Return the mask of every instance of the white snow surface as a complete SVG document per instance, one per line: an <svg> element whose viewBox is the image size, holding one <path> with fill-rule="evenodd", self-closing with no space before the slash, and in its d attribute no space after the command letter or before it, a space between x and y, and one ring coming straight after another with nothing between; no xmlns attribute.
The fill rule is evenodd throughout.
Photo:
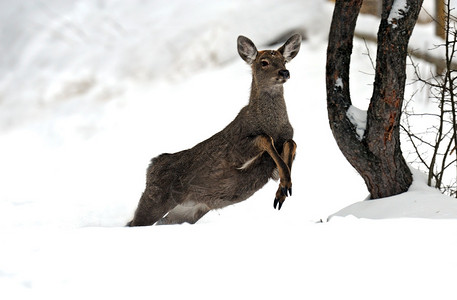
<svg viewBox="0 0 457 300"><path fill-rule="evenodd" d="M457 265L457 201L427 187L415 170L413 185L407 193L387 199L360 201L368 196L363 181L344 158L336 145L328 125L325 84L326 40L332 9L331 4L317 1L180 1L47 1L31 2L0 1L2 23L0 33L0 197L0 299L317 299L456 299L455 272ZM145 170L152 157L164 152L174 152L191 147L224 127L248 101L251 76L249 68L236 54L236 36L242 34L251 37L260 50L280 36L296 29L307 31L308 37L297 56L288 66L292 77L285 85L285 96L298 148L292 176L294 193L279 211L273 209L273 198L278 184L272 181L247 201L208 214L195 225L156 226L128 229L123 225L131 219L145 184ZM356 40L351 65L351 94L356 107L366 107L372 90L371 66L363 43Z"/></svg>
<svg viewBox="0 0 457 300"><path fill-rule="evenodd" d="M413 173L414 180L408 192L397 196L371 200L367 200L355 203L333 214L330 218L337 216L344 217L351 215L360 218L376 219L395 218L417 218L440 219L455 218L457 215L457 206L455 206L456 199L442 194L436 189L427 186L425 175L414 169L410 169Z"/></svg>

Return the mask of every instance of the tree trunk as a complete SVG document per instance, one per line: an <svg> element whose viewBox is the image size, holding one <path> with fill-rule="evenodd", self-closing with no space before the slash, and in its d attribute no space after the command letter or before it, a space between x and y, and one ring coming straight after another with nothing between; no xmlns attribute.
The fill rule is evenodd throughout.
<svg viewBox="0 0 457 300"><path fill-rule="evenodd" d="M407 191L412 181L412 175L404 159L400 148L399 125L403 100L406 75L406 60L408 43L422 4L422 0L396 0L395 6L392 0L383 1L382 17L378 33L378 47L374 88L367 115L366 129L362 137L357 134L356 127L349 118L347 112L352 104L349 89L349 69L355 25L363 0L336 0L329 38L327 57L326 82L327 86L327 103L330 126L337 143L343 154L364 179L372 199L391 196Z"/></svg>
<svg viewBox="0 0 457 300"><path fill-rule="evenodd" d="M443 39L445 39L445 31L446 33L445 27L446 21L445 4L445 0L435 0L435 18L436 22L435 27L435 34Z"/></svg>

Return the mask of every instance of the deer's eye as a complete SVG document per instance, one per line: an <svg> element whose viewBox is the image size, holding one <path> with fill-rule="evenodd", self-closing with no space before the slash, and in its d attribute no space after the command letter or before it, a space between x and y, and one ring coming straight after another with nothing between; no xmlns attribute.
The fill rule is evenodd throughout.
<svg viewBox="0 0 457 300"><path fill-rule="evenodd" d="M261 62L261 66L264 67L268 66L269 64L270 63L266 60L262 60Z"/></svg>

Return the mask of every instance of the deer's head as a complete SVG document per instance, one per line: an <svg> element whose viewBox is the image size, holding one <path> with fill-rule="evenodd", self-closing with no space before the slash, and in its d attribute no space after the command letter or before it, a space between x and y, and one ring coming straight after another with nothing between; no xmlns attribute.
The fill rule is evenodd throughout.
<svg viewBox="0 0 457 300"><path fill-rule="evenodd" d="M293 59L299 51L302 38L299 34L295 34L288 39L285 44L276 50L269 50L259 51L251 40L243 36L238 36L238 52L242 59L251 65L254 79L258 85L272 86L285 83L290 77L290 72L286 69L285 64Z"/></svg>

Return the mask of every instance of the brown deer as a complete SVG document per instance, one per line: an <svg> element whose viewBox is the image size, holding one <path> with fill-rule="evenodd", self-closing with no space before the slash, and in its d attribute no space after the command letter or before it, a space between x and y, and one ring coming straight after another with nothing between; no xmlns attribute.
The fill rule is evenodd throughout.
<svg viewBox="0 0 457 300"><path fill-rule="evenodd" d="M280 209L287 196L292 195L291 169L297 147L293 139L293 129L289 121L283 94L283 85L291 75L284 65L296 56L300 48L301 36L296 34L288 39L284 45L277 50L258 51L251 40L243 36L238 37L238 55L252 67L252 83L249 104L242 109L234 120L221 131L190 149L172 154L163 154L153 158L148 168L146 187L140 200L133 219L127 226L143 226L155 224L177 224L186 222L193 224L210 210L221 208L247 199L267 183L270 178L277 179L279 174L280 183L274 201L274 208Z"/></svg>

